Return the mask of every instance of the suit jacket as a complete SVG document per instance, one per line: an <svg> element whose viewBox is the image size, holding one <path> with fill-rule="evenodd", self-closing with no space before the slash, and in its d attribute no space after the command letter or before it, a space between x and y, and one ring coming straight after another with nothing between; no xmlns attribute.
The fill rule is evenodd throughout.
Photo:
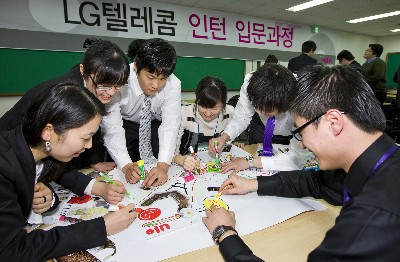
<svg viewBox="0 0 400 262"><path fill-rule="evenodd" d="M368 63L367 62L362 65L363 71L364 69L364 74L367 81L371 88L375 91L384 91L386 86L386 64L383 60L378 57L376 59Z"/></svg>
<svg viewBox="0 0 400 262"><path fill-rule="evenodd" d="M69 164L70 168L64 177L62 174L59 179L56 180L57 183L78 195L82 195L86 187L91 179L87 176L75 170L83 168L87 165L95 164L103 161L105 150L103 146L100 128L97 133L93 137L92 148L87 150L77 158L70 161ZM75 67L63 75L46 81L39 84L28 91L25 94L13 107L0 118L0 130L10 130L22 124L24 114L33 99L39 94L48 90L58 83L66 81L71 81L75 82L83 87L84 85L83 78L79 71L79 67Z"/></svg>
<svg viewBox="0 0 400 262"><path fill-rule="evenodd" d="M105 244L107 239L105 223L103 217L87 221L81 222L73 225L62 227L56 227L47 231L39 230L35 230L29 233L24 228L25 224L29 216L32 206L36 173L35 162L31 151L23 136L22 129L19 127L10 131L4 131L0 132L0 239L0 257L2 261L42 261Z"/></svg>
<svg viewBox="0 0 400 262"><path fill-rule="evenodd" d="M317 60L303 53L298 56L289 60L288 69L293 73L297 74L300 69L307 65L316 64L317 62Z"/></svg>

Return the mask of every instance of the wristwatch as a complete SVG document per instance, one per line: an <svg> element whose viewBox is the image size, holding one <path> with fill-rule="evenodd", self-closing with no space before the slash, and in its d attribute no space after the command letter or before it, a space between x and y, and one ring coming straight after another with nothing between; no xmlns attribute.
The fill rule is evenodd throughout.
<svg viewBox="0 0 400 262"><path fill-rule="evenodd" d="M234 231L237 235L238 234L236 230L231 226L220 225L216 227L212 233L212 237L215 243L218 244L219 244L219 238L226 232L230 230Z"/></svg>
<svg viewBox="0 0 400 262"><path fill-rule="evenodd" d="M246 161L248 162L249 168L253 168L254 166L253 162L254 156L250 155L249 155L245 157Z"/></svg>

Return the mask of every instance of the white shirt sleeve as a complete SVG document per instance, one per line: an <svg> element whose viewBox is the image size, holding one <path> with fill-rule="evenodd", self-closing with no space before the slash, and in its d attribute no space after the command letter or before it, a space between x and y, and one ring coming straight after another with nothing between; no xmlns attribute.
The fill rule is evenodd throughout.
<svg viewBox="0 0 400 262"><path fill-rule="evenodd" d="M264 170L276 170L283 171L298 170L302 169L305 164L307 160L313 157L313 153L308 150L309 149L304 149L300 147L300 142L293 137L290 141L289 146L289 151L286 153L278 154L271 157L267 157L261 156L261 160L262 166Z"/></svg>
<svg viewBox="0 0 400 262"><path fill-rule="evenodd" d="M255 109L250 102L248 98L247 89L248 84L251 77L253 73L250 73L245 76L245 79L240 91L240 95L239 100L235 108L234 118L230 121L228 125L225 129L224 133L228 134L231 140L233 140L237 137L247 128L250 123L251 119L255 112Z"/></svg>
<svg viewBox="0 0 400 262"><path fill-rule="evenodd" d="M161 107L162 117L162 122L158 130L159 142L159 147L158 162L163 162L169 164L171 164L176 149L178 132L181 124L181 85L179 80L179 86L172 88L171 92L167 92L165 100Z"/></svg>
<svg viewBox="0 0 400 262"><path fill-rule="evenodd" d="M84 194L91 196L93 196L92 192L91 194L95 181L96 183L96 179L92 179L88 184L84 191Z"/></svg>
<svg viewBox="0 0 400 262"><path fill-rule="evenodd" d="M108 151L117 165L121 170L125 165L132 162L127 149L126 144L125 131L123 127L123 123L120 106L121 94L120 92L114 96L112 100L107 106L107 115L103 116L101 124L102 131L104 143Z"/></svg>

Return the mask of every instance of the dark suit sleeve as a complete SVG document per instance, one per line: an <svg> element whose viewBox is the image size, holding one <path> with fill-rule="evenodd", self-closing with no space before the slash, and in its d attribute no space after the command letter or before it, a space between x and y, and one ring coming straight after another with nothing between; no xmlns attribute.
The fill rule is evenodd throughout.
<svg viewBox="0 0 400 262"><path fill-rule="evenodd" d="M54 198L54 202L50 208L50 209L45 212L50 212L57 208L57 207L59 204L59 200L58 196L51 185L47 182L41 182L44 183L52 192L52 197Z"/></svg>
<svg viewBox="0 0 400 262"><path fill-rule="evenodd" d="M260 195L267 195L293 198L306 197L310 196L318 199L323 199L329 203L335 205L341 205L343 201L343 184L346 174L343 170L325 171L320 170L320 171L309 170L309 171L296 170L294 171L288 171L280 172L274 176L268 177L261 176L257 177L258 183L259 184L257 193Z"/></svg>
<svg viewBox="0 0 400 262"><path fill-rule="evenodd" d="M239 236L235 235L227 236L224 240L220 242L219 247L220 250L223 256L225 261L236 261L257 262L261 262L265 260L263 260L253 254L253 253L250 249L243 241Z"/></svg>
<svg viewBox="0 0 400 262"><path fill-rule="evenodd" d="M87 186L92 179L88 176L80 172L75 169L71 169L61 174L59 178L55 180L56 183L64 187L65 188L70 190L77 195L82 196L84 193L84 191Z"/></svg>

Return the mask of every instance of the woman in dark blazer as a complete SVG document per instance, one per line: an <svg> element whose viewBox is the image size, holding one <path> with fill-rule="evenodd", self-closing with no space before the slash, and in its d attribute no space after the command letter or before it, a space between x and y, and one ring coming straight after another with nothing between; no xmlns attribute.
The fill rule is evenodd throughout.
<svg viewBox="0 0 400 262"><path fill-rule="evenodd" d="M92 137L97 131L102 117L105 113L104 105L91 93L86 89L72 82L66 82L54 86L46 92L42 92L34 98L25 112L22 125L8 131L0 132L0 239L0 257L2 261L41 261L102 245L106 242L107 236L120 232L129 226L136 217L136 212L129 212L134 208L132 204L118 211L99 218L63 227L56 227L47 231L35 230L29 233L25 230L24 226L32 208L35 180L48 182L54 180L63 170L64 163L69 161L91 147ZM36 166L42 166L41 174L36 174ZM43 204L50 200L43 197Z"/></svg>

